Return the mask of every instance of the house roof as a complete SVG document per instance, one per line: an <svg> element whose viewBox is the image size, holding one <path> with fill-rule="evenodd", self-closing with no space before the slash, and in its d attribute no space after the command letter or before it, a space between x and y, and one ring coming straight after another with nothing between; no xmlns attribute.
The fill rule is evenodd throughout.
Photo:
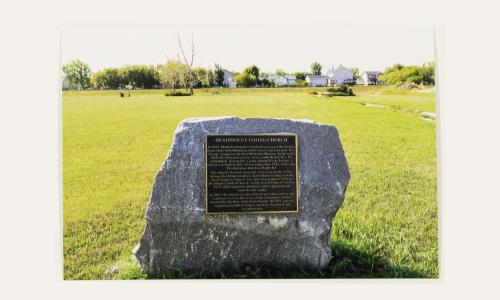
<svg viewBox="0 0 500 300"><path fill-rule="evenodd" d="M288 80L296 80L296 76L294 75L270 75L264 78L267 78L269 80L275 80L279 78L284 78Z"/></svg>
<svg viewBox="0 0 500 300"><path fill-rule="evenodd" d="M365 71L362 73L371 74L379 74L382 72L378 71Z"/></svg>
<svg viewBox="0 0 500 300"><path fill-rule="evenodd" d="M348 68L343 66L343 65L338 66L340 67L334 68L332 65L332 68L328 71L332 73L342 70L347 70L352 72L351 69Z"/></svg>
<svg viewBox="0 0 500 300"><path fill-rule="evenodd" d="M305 76L311 79L328 79L328 76L320 75L307 75Z"/></svg>
<svg viewBox="0 0 500 300"><path fill-rule="evenodd" d="M347 71L351 73L352 73L352 70L342 65L340 65L336 68L333 67L333 66L328 70L327 74L330 76L332 76L338 72L343 71Z"/></svg>

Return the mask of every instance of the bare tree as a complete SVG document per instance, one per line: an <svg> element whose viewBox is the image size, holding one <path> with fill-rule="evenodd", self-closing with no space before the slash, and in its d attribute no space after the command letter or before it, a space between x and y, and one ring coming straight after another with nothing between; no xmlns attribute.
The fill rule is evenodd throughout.
<svg viewBox="0 0 500 300"><path fill-rule="evenodd" d="M193 71L195 62L195 58L197 54L195 50L195 43L193 35L191 36L191 40L187 41L188 51L185 51L184 48L183 43L181 39L181 35L179 33L177 34L178 40L178 44L180 52L179 59L185 64L186 68L184 69L187 71L182 74L182 81L186 89L189 89L190 94L193 95L193 87L203 78L198 78L198 75Z"/></svg>

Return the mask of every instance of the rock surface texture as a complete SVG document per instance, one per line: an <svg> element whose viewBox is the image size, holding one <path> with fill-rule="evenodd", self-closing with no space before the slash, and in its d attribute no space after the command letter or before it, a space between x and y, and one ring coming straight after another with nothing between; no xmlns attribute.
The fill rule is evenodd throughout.
<svg viewBox="0 0 500 300"><path fill-rule="evenodd" d="M144 271L153 275L160 275L173 269L189 273L209 273L227 270L237 271L248 265L268 265L279 268L302 268L318 270L327 267L331 258L330 236L333 218L343 201L345 192L350 176L347 163L337 130L333 125L320 125L307 120L300 120L223 117L219 118L188 119L181 122L176 129L174 139L166 160L156 177L146 213L147 224L143 236L133 252ZM204 142L206 134L257 134L262 133L294 133L298 135L299 213L270 214L205 215L205 169Z"/></svg>

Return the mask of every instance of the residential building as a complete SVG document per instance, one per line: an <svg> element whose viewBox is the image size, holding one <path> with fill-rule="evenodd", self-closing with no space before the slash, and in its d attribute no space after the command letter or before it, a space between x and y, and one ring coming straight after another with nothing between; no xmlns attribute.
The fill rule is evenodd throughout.
<svg viewBox="0 0 500 300"><path fill-rule="evenodd" d="M266 78L271 82L273 82L275 86L288 86L292 85L296 83L296 79L295 75L271 75Z"/></svg>
<svg viewBox="0 0 500 300"><path fill-rule="evenodd" d="M351 70L341 65L337 68L333 68L333 67L327 72L328 80L329 85L336 85L353 84L354 82L353 74Z"/></svg>
<svg viewBox="0 0 500 300"><path fill-rule="evenodd" d="M223 86L226 87L232 88L236 88L236 81L235 76L232 72L225 70L223 70L224 74Z"/></svg>
<svg viewBox="0 0 500 300"><path fill-rule="evenodd" d="M328 76L318 75L307 75L306 78L306 82L307 82L309 86L314 87L327 86L328 84Z"/></svg>
<svg viewBox="0 0 500 300"><path fill-rule="evenodd" d="M379 75L382 73L378 71L365 71L361 74L362 82L365 86L370 85L378 85L379 83Z"/></svg>

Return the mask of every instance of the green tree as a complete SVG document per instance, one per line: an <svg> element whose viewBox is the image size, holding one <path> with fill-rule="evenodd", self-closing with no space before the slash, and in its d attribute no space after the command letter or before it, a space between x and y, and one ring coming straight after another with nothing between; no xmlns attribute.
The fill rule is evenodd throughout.
<svg viewBox="0 0 500 300"><path fill-rule="evenodd" d="M205 77L203 83L203 85L207 87L211 87L216 86L215 77L214 71L213 71L210 69L208 69Z"/></svg>
<svg viewBox="0 0 500 300"><path fill-rule="evenodd" d="M102 70L93 74L91 78L91 84L93 87L100 88L105 88L104 85L104 77L103 72Z"/></svg>
<svg viewBox="0 0 500 300"><path fill-rule="evenodd" d="M121 68L122 75L126 85L129 85L135 88L146 89L150 89L160 84L159 79L159 73L158 68L154 66L136 65L132 65Z"/></svg>
<svg viewBox="0 0 500 300"><path fill-rule="evenodd" d="M380 80L387 84L399 85L407 83L422 84L434 84L434 64L430 62L430 64L422 66L403 66L399 64L394 65L386 69L383 74L379 78Z"/></svg>
<svg viewBox="0 0 500 300"><path fill-rule="evenodd" d="M251 66L246 68L245 68L242 73L238 74L236 77L236 81L238 86L241 87L253 87L259 84L260 84L259 75L259 71L260 71L258 67L254 65Z"/></svg>
<svg viewBox="0 0 500 300"><path fill-rule="evenodd" d="M361 76L360 77L359 69L355 67L350 69L352 70L351 71L353 75L353 79L355 82L358 78L359 80Z"/></svg>
<svg viewBox="0 0 500 300"><path fill-rule="evenodd" d="M422 67L422 71L423 83L429 85L434 85L435 83L435 63L433 62L429 62L431 63L426 64Z"/></svg>
<svg viewBox="0 0 500 300"><path fill-rule="evenodd" d="M259 71L259 77L262 78L267 78L272 75L274 74L272 74L267 72Z"/></svg>
<svg viewBox="0 0 500 300"><path fill-rule="evenodd" d="M119 68L106 68L95 73L92 77L92 82L95 87L103 89L115 89L122 88L126 86L132 86L133 88L148 89L155 88L160 86L159 66L129 65Z"/></svg>
<svg viewBox="0 0 500 300"><path fill-rule="evenodd" d="M123 72L119 69L110 67L112 68L106 68L95 73L92 77L92 81L94 86L98 88L105 89L117 89L122 87L126 84L126 80L123 76Z"/></svg>
<svg viewBox="0 0 500 300"><path fill-rule="evenodd" d="M214 76L215 78L215 85L218 86L222 87L223 86L224 78L224 71L221 66L216 63L215 66Z"/></svg>
<svg viewBox="0 0 500 300"><path fill-rule="evenodd" d="M401 64L397 63L392 66L385 69L383 73L386 74L384 73L389 73L394 71L398 71L404 68L405 67Z"/></svg>
<svg viewBox="0 0 500 300"><path fill-rule="evenodd" d="M141 84L144 89L149 89L159 87L160 85L159 69L158 66L155 66L151 65L149 66L144 66L143 70L144 74L143 80Z"/></svg>
<svg viewBox="0 0 500 300"><path fill-rule="evenodd" d="M313 62L311 65L311 73L314 75L321 75L322 66L321 65L319 62Z"/></svg>
<svg viewBox="0 0 500 300"><path fill-rule="evenodd" d="M284 76L288 74L282 69L277 69L275 73L275 74L279 76Z"/></svg>
<svg viewBox="0 0 500 300"><path fill-rule="evenodd" d="M246 72L239 73L236 77L237 86L240 87L254 87L257 83L257 77L254 75L250 73Z"/></svg>
<svg viewBox="0 0 500 300"><path fill-rule="evenodd" d="M62 69L64 73L67 80L72 84L79 87L79 88L83 89L87 88L91 86L91 80L92 72L89 65L80 60L74 60L64 65L63 65Z"/></svg>
<svg viewBox="0 0 500 300"><path fill-rule="evenodd" d="M253 75L257 80L259 77L259 68L257 66L253 65L251 66L246 68L243 72L246 73Z"/></svg>
<svg viewBox="0 0 500 300"><path fill-rule="evenodd" d="M400 82L403 83L410 83L421 84L423 80L423 75L421 71L421 67L417 66L409 66L402 69L398 72L400 76Z"/></svg>
<svg viewBox="0 0 500 300"><path fill-rule="evenodd" d="M192 73L194 77L194 87L196 88L202 88L205 82L205 78L207 77L207 70L202 67L195 67L192 71Z"/></svg>
<svg viewBox="0 0 500 300"><path fill-rule="evenodd" d="M296 76L296 80L298 81L300 80L305 81L305 79L307 75L305 72L296 72L294 75Z"/></svg>
<svg viewBox="0 0 500 300"><path fill-rule="evenodd" d="M185 86L184 76L188 71L186 65L178 60L168 60L167 63L160 67L160 80L163 86L174 90L183 86Z"/></svg>
<svg viewBox="0 0 500 300"><path fill-rule="evenodd" d="M268 78L263 78L261 81L261 87L271 87L271 83Z"/></svg>
<svg viewBox="0 0 500 300"><path fill-rule="evenodd" d="M126 85L134 87L138 87L138 86L142 80L141 75L143 74L142 73L139 67L135 66L125 66L120 69Z"/></svg>

